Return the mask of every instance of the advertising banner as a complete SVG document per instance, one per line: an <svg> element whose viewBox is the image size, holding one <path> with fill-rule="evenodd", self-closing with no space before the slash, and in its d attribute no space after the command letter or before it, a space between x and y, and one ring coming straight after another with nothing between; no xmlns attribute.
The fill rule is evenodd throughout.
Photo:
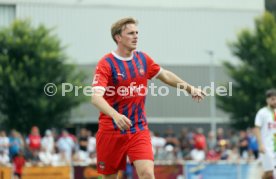
<svg viewBox="0 0 276 179"><path fill-rule="evenodd" d="M183 175L183 165L155 165L154 170L155 174L155 178L160 179L174 179L181 178ZM136 172L134 172L134 179L138 179Z"/></svg>
<svg viewBox="0 0 276 179"><path fill-rule="evenodd" d="M71 170L69 166L64 166L60 167L58 166L54 167L48 166L43 167L39 167L35 166L37 167L25 167L23 170L22 179L48 179L52 178L57 179L71 179L70 174L71 176Z"/></svg>
<svg viewBox="0 0 276 179"><path fill-rule="evenodd" d="M11 179L12 177L12 169L9 167L0 166L0 179Z"/></svg>
<svg viewBox="0 0 276 179"><path fill-rule="evenodd" d="M251 164L245 163L241 164L229 163L186 163L184 166L185 174L185 178L188 179L222 179L220 178L227 179L257 179L261 178L261 172L260 168L261 167L256 164Z"/></svg>

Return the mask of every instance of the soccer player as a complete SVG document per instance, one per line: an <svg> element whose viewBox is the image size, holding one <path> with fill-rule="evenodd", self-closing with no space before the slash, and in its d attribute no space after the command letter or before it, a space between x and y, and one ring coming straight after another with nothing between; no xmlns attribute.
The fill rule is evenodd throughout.
<svg viewBox="0 0 276 179"><path fill-rule="evenodd" d="M259 151L261 154L261 159L264 171L263 177L261 178L266 179L273 179L273 170L275 166L275 149L276 121L276 89L271 89L266 92L266 98L267 106L264 107L259 110L256 115L255 122L255 134L257 138L259 146Z"/></svg>
<svg viewBox="0 0 276 179"><path fill-rule="evenodd" d="M112 37L117 45L117 49L103 56L98 63L96 68L92 85L93 88L92 103L101 112L99 118L99 129L96 136L97 164L97 169L99 173L103 174L103 177L108 179L115 178L118 171L125 169L127 156L136 169L139 178L154 179L154 171L153 154L148 126L144 108L145 102L145 96L147 92L147 80L156 78L171 86L180 88L190 93L193 99L199 102L205 97L204 92L192 86L178 77L173 73L160 67L152 58L145 53L140 51L136 51L138 36L137 21L132 18L124 18L114 23L111 28Z"/></svg>

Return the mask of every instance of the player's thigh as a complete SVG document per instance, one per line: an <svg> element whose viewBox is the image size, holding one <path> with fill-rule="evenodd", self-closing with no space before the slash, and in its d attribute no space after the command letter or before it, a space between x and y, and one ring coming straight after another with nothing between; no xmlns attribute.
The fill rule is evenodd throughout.
<svg viewBox="0 0 276 179"><path fill-rule="evenodd" d="M119 170L124 170L126 167L126 150L125 146L128 138L121 135L98 132L96 136L96 141L97 147L96 145L97 151L97 169L98 173L105 175L107 177L111 176L110 177L112 178L115 173L116 175Z"/></svg>
<svg viewBox="0 0 276 179"><path fill-rule="evenodd" d="M137 173L139 177L139 178L144 179L142 178L147 178L154 179L154 162L151 160L135 160L133 163L135 167Z"/></svg>
<svg viewBox="0 0 276 179"><path fill-rule="evenodd" d="M148 130L144 130L144 131L137 132L136 134L132 135L128 143L127 150L127 154L129 158L131 163L132 163L137 160L149 160L153 161L154 160L152 146L151 141L150 134Z"/></svg>
<svg viewBox="0 0 276 179"><path fill-rule="evenodd" d="M272 172L274 169L274 160L273 153L271 152L266 152L260 155L261 159L261 160L264 172Z"/></svg>
<svg viewBox="0 0 276 179"><path fill-rule="evenodd" d="M132 135L129 141L128 146L127 154L131 163L133 163L136 169L138 175L140 179L147 178L154 178L154 164L153 160L154 160L150 135L150 133L147 129L143 131L137 132L136 134Z"/></svg>

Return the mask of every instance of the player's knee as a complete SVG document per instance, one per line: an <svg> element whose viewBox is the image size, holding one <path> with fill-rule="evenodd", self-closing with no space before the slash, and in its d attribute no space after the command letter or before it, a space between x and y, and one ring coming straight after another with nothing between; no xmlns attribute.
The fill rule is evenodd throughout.
<svg viewBox="0 0 276 179"><path fill-rule="evenodd" d="M140 179L154 179L154 174L153 170L149 169L145 169L141 171L140 174Z"/></svg>

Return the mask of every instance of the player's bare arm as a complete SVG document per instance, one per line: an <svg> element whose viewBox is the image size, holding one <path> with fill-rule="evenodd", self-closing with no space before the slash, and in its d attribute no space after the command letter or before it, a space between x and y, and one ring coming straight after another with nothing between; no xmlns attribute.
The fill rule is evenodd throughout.
<svg viewBox="0 0 276 179"><path fill-rule="evenodd" d="M107 103L107 101L103 98L104 92L103 90L94 90L92 95L91 102L95 107L105 114L109 116L114 119L114 121L120 130L126 130L130 128L130 126L132 126L131 120L129 119L125 116L119 113Z"/></svg>
<svg viewBox="0 0 276 179"><path fill-rule="evenodd" d="M263 144L261 137L261 133L259 125L258 127L257 125L254 129L254 133L257 139L257 141L259 145L259 150L262 154L263 153L265 152Z"/></svg>
<svg viewBox="0 0 276 179"><path fill-rule="evenodd" d="M157 79L158 79L167 84L171 86L176 88L178 87L182 89L187 91L192 97L195 101L200 102L206 96L205 92L201 90L196 88L185 81L172 72L168 70L162 69L162 70L158 76L157 75Z"/></svg>

